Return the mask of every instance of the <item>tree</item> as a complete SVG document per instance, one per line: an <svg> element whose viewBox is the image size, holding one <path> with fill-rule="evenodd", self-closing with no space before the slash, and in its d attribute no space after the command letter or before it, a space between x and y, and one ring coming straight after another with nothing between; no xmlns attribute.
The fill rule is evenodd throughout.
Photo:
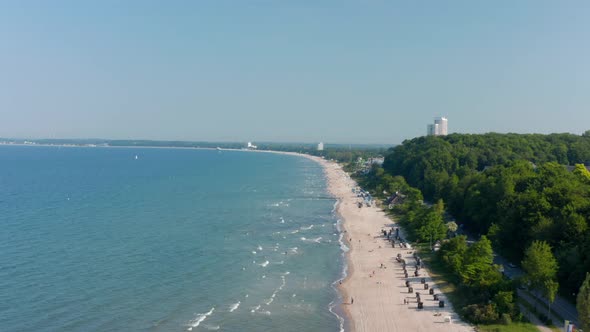
<svg viewBox="0 0 590 332"><path fill-rule="evenodd" d="M559 287L559 283L553 280L546 280L544 283L544 295L547 297L548 301L548 317L550 320L551 314L551 304L555 301L555 297L557 293Z"/></svg>
<svg viewBox="0 0 590 332"><path fill-rule="evenodd" d="M494 296L493 301L497 308L498 314L507 314L512 315L514 311L514 299L512 291L500 291Z"/></svg>
<svg viewBox="0 0 590 332"><path fill-rule="evenodd" d="M463 264L463 269L460 273L464 283L481 289L497 283L501 280L501 275L497 266L493 264L493 252L490 240L486 236L482 236L480 240L470 246L465 253Z"/></svg>
<svg viewBox="0 0 590 332"><path fill-rule="evenodd" d="M541 290L545 289L545 281L554 279L558 268L557 262L551 251L551 247L544 241L534 241L530 247L525 251L525 255L522 262L522 266L526 274L525 277L534 288Z"/></svg>
<svg viewBox="0 0 590 332"><path fill-rule="evenodd" d="M459 275L462 269L463 265L464 255L468 248L467 241L467 236L461 235L451 239L448 241L443 243L440 250L440 256L445 263L450 267L455 274Z"/></svg>
<svg viewBox="0 0 590 332"><path fill-rule="evenodd" d="M460 221L465 230L471 233L487 234L501 253L512 261L521 261L528 246L535 240L545 240L551 247L560 267L557 277L564 293L577 292L590 268L590 187L589 172L582 165L590 165L590 130L581 135L577 134L500 134L494 133L479 135L452 134L444 137L423 137L407 140L386 152L383 166L385 174L405 178L408 190L399 190L406 195L405 204L398 209L401 213L418 207L423 194L425 200L436 203L438 199L443 199L445 208ZM580 164L570 173L563 165ZM423 224L416 222L412 235L416 235ZM393 192L396 187L383 185L383 189ZM543 281L538 290L546 288Z"/></svg>
<svg viewBox="0 0 590 332"><path fill-rule="evenodd" d="M430 241L430 247L432 250L432 242L438 240L444 239L446 237L447 229L443 221L442 214L434 207L423 210L424 212L418 221L417 230L417 234L422 241Z"/></svg>
<svg viewBox="0 0 590 332"><path fill-rule="evenodd" d="M576 164L574 170L571 172L587 183L590 183L590 171L582 164Z"/></svg>
<svg viewBox="0 0 590 332"><path fill-rule="evenodd" d="M544 241L534 241L530 247L526 249L524 258L522 262L522 266L525 272L525 278L531 285L534 288L541 291L549 300L549 312L550 310L550 305L553 301L557 292L558 284L555 280L558 268L558 263L551 251L551 247Z"/></svg>
<svg viewBox="0 0 590 332"><path fill-rule="evenodd" d="M446 223L447 228L452 235L451 236L458 230L458 225L453 221Z"/></svg>
<svg viewBox="0 0 590 332"><path fill-rule="evenodd" d="M413 188L409 188L405 194L406 194L407 198L410 202L415 202L423 200L423 196L420 190Z"/></svg>
<svg viewBox="0 0 590 332"><path fill-rule="evenodd" d="M590 331L590 273L586 273L586 277L579 290L577 297L577 308L580 326L584 331Z"/></svg>
<svg viewBox="0 0 590 332"><path fill-rule="evenodd" d="M465 258L466 264L480 264L491 265L493 262L493 252L490 240L485 236L481 236L480 240L476 242L468 248Z"/></svg>
<svg viewBox="0 0 590 332"><path fill-rule="evenodd" d="M444 203L442 199L439 199L435 205L433 206L435 211L442 216L444 212L445 208Z"/></svg>

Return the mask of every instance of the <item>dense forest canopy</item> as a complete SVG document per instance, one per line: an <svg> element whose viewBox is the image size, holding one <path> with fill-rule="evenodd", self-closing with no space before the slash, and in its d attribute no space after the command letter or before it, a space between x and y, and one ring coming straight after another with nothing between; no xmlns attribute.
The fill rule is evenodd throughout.
<svg viewBox="0 0 590 332"><path fill-rule="evenodd" d="M442 199L450 213L457 218L457 222L475 234L487 234L497 250L515 262L521 262L526 248L536 240L546 241L553 249L559 265L558 277L563 291L568 294L576 293L590 268L590 173L584 165L590 165L590 131L580 136L571 134L485 134L481 135L453 134L444 137L438 136L421 137L410 140L389 150L383 165L384 175L379 178L393 179L397 176L402 176L410 186L420 189L425 199L432 202Z"/></svg>

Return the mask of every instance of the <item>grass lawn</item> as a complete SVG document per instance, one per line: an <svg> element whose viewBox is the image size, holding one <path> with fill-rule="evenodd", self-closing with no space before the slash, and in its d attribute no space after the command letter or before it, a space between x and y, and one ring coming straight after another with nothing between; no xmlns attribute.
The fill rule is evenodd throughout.
<svg viewBox="0 0 590 332"><path fill-rule="evenodd" d="M538 330L533 324L527 323L513 323L509 325L495 324L497 325L478 325L478 331L483 332L538 332Z"/></svg>

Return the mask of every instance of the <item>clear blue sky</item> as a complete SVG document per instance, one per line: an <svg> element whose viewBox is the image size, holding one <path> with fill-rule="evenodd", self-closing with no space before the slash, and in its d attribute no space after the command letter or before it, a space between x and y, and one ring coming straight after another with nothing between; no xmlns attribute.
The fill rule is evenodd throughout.
<svg viewBox="0 0 590 332"><path fill-rule="evenodd" d="M236 1L0 1L0 137L65 138L130 138L229 141L317 141L347 143L394 143L425 134L426 126L437 115L448 116L450 132L474 133L489 132L582 132L590 128L590 1L284 1L280 0Z"/></svg>

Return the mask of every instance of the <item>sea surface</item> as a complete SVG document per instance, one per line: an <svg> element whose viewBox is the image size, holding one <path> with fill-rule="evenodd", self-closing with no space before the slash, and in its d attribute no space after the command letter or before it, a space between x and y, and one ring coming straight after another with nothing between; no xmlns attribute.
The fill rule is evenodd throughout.
<svg viewBox="0 0 590 332"><path fill-rule="evenodd" d="M341 331L342 321L338 315L339 295L332 284L342 276L344 263L333 199L327 192L322 166L305 158L279 154L188 149L37 147L28 146L0 146L0 331Z"/></svg>

